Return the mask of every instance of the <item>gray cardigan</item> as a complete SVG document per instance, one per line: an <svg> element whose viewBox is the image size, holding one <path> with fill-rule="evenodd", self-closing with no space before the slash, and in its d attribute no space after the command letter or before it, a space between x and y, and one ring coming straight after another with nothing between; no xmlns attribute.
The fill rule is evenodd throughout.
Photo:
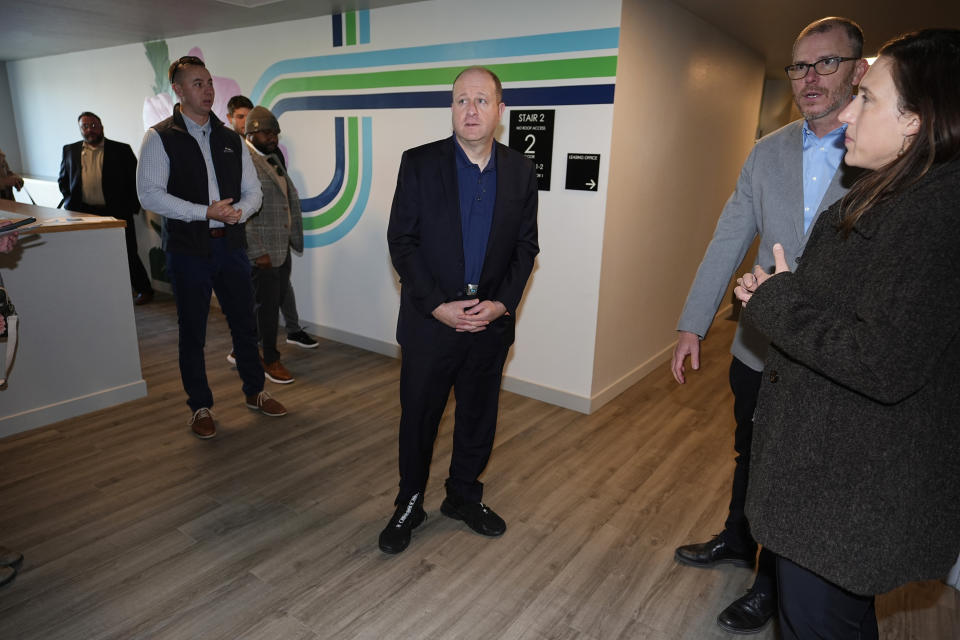
<svg viewBox="0 0 960 640"><path fill-rule="evenodd" d="M802 120L797 120L764 137L757 142L743 165L735 190L725 205L712 238L689 293L677 329L705 337L726 291L733 274L758 234L760 238L757 263L766 267L773 266L772 247L777 242L783 244L790 267L795 268L795 257L801 253L809 235L803 228L803 201ZM738 327L731 349L732 354L756 372L762 369L768 341L761 334L741 323ZM856 172L841 164L821 202L821 211L845 194Z"/></svg>
<svg viewBox="0 0 960 640"><path fill-rule="evenodd" d="M922 180L865 215L846 239L836 228L840 211L835 205L821 215L795 273L776 275L761 286L745 308L742 318L771 339L755 421L747 512L755 538L767 547L854 593L875 595L910 581L943 577L955 561L960 547L960 341L960 161L935 166Z"/></svg>

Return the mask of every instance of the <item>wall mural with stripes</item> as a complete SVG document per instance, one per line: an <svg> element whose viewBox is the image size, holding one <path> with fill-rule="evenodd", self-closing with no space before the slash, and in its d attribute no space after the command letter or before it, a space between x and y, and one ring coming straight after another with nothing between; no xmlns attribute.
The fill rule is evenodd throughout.
<svg viewBox="0 0 960 640"><path fill-rule="evenodd" d="M226 100L239 92L273 111L281 126L280 144L302 201L306 250L293 258L292 278L301 318L320 335L393 354L399 287L386 244L386 229L402 151L452 134L450 107L453 78L466 66L483 65L493 69L503 81L506 109L496 138L507 145L513 110L553 111L552 143L546 171L550 171L549 189L539 192L540 253L521 312L523 317L506 374L560 389L588 388L596 317L620 33L620 0L584 3L573 0L430 0L200 35L175 37L145 45L153 85L143 82L143 128L169 116L174 100L165 76L170 60L188 53L205 59L217 91L213 112L224 120ZM599 156L598 187L591 191L566 190L568 157L579 154ZM563 350L544 328L556 326L556 301L576 299L578 303L565 306ZM154 276L162 278L163 253L156 249ZM544 382L542 362L555 362Z"/></svg>
<svg viewBox="0 0 960 640"><path fill-rule="evenodd" d="M347 50L327 55L280 60L270 65L256 81L250 95L254 103L269 107L283 124L283 115L293 112L333 112L408 109L449 108L451 82L466 65L481 63L491 68L504 83L504 101L511 107L600 104L613 104L617 57L606 52L617 49L619 28L581 30L367 51L349 51L350 46L376 43L371 34L369 9L332 15L332 47ZM332 116L328 125L333 128L335 163L327 185L318 193L301 193L307 248L323 247L341 239L356 225L368 204L373 180L372 156L374 152L373 121L376 116Z"/></svg>

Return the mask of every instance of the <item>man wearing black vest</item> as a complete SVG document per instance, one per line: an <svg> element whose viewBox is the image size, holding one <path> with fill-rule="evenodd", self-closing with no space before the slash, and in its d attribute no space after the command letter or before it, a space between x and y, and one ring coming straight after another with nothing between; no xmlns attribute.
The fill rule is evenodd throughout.
<svg viewBox="0 0 960 640"><path fill-rule="evenodd" d="M171 117L149 129L144 136L137 173L137 190L143 207L163 216L163 248L177 306L179 330L179 366L192 415L189 424L197 438L212 438L217 432L212 415L213 397L205 375L204 346L211 291L215 293L229 324L246 406L270 416L284 416L287 410L264 390L264 374L258 353L251 272L245 249L245 220L261 206L261 187L245 143L210 111L215 96L212 78L201 59L188 55L171 64L168 78L179 100Z"/></svg>

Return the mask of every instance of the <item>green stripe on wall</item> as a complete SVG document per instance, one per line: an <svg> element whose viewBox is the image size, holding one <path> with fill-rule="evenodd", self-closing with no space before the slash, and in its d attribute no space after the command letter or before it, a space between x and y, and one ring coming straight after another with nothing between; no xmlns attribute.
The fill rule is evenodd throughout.
<svg viewBox="0 0 960 640"><path fill-rule="evenodd" d="M464 66L438 68L285 78L273 83L262 97L262 104L272 104L278 96L288 93L367 89L412 86L451 85L454 79ZM592 57L518 63L510 63L487 65L503 82L609 77L616 76L617 56Z"/></svg>
<svg viewBox="0 0 960 640"><path fill-rule="evenodd" d="M346 31L346 46L355 45L357 42L357 26L356 11L350 11L346 13L345 29Z"/></svg>
<svg viewBox="0 0 960 640"><path fill-rule="evenodd" d="M313 216L303 215L303 230L316 230L334 223L342 217L353 200L356 190L359 172L359 146L358 117L348 117L348 150L349 158L347 172L347 182L340 198L330 208L323 212Z"/></svg>

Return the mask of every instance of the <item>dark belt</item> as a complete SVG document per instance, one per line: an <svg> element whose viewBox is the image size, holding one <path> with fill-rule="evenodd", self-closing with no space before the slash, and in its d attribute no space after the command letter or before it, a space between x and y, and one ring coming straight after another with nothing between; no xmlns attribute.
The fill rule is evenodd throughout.
<svg viewBox="0 0 960 640"><path fill-rule="evenodd" d="M212 238L221 238L225 237L226 233L226 229L222 227L217 228L209 228L209 236Z"/></svg>

